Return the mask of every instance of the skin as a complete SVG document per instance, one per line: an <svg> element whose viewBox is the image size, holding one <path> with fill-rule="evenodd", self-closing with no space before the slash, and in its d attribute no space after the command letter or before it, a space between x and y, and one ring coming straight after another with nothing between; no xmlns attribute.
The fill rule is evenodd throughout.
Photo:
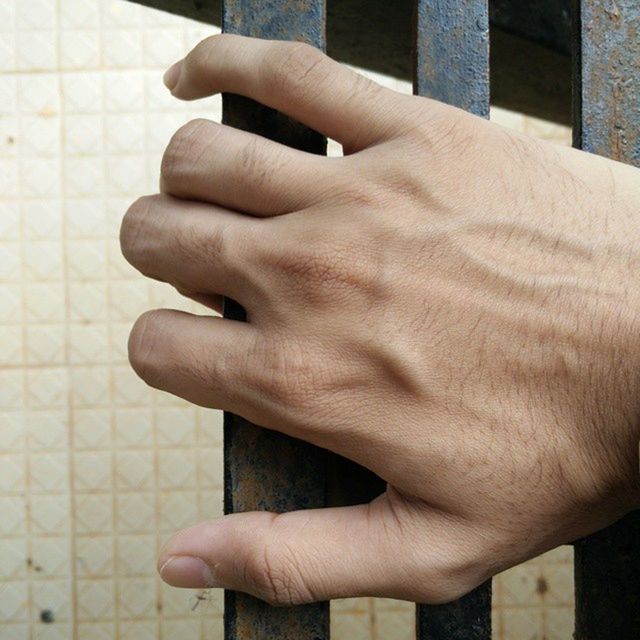
<svg viewBox="0 0 640 640"><path fill-rule="evenodd" d="M501 570L604 527L640 505L638 458L640 383L640 171L619 163L536 140L428 99L398 94L374 84L307 46L224 35L207 39L167 72L165 82L177 98L191 100L223 91L245 95L283 112L343 144L344 158L313 156L211 121L197 120L182 127L171 140L162 163L161 193L136 200L125 215L120 235L124 256L145 275L171 283L181 292L219 310L221 296L233 297L247 309L248 323L165 310L147 312L134 324L129 343L130 363L147 383L203 406L232 411L256 423L330 449L373 470L388 483L386 492L369 504L277 514L262 512L229 515L177 533L161 551L158 566L163 580L178 587L221 587L248 592L273 604L285 605L350 596L374 595L434 603L455 599Z"/></svg>

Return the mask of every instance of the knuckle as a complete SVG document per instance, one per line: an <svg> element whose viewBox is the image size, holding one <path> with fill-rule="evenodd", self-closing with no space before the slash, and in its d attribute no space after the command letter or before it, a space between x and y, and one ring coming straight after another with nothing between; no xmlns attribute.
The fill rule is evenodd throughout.
<svg viewBox="0 0 640 640"><path fill-rule="evenodd" d="M474 124L477 119L457 110L441 105L428 118L424 119L411 130L411 138L417 145L419 150L426 152L437 161L438 156L445 154L456 156L460 156L467 152L474 142L475 128Z"/></svg>
<svg viewBox="0 0 640 640"><path fill-rule="evenodd" d="M258 596L272 606L283 607L301 604L313 601L315 597L305 585L295 554L287 545L266 542L262 547L257 549L251 553L247 569L247 578L253 586Z"/></svg>
<svg viewBox="0 0 640 640"><path fill-rule="evenodd" d="M285 42L274 44L270 54L266 56L265 61L268 79L280 90L293 95L307 94L312 87L317 86L320 81L325 78L327 73L326 64L327 58L317 49L307 43L297 42Z"/></svg>
<svg viewBox="0 0 640 640"><path fill-rule="evenodd" d="M301 346L295 346L290 342L285 346L284 340L280 341L273 340L262 346L254 370L259 377L256 384L263 392L280 406L284 406L295 411L307 409L314 395L313 391L314 363L309 351Z"/></svg>
<svg viewBox="0 0 640 640"><path fill-rule="evenodd" d="M238 240L236 233L231 232L230 228L223 223L212 223L205 228L184 226L180 233L175 234L172 241L172 250L177 261L192 264L201 265L202 271L200 275L204 277L209 273L225 273L227 277L239 282L246 283L246 265L242 245ZM175 273L171 274L171 283L185 289L193 286L190 272L176 269Z"/></svg>
<svg viewBox="0 0 640 640"><path fill-rule="evenodd" d="M182 178L191 173L201 157L203 150L210 141L218 128L209 120L199 118L191 121L180 127L172 137L163 155L161 163L161 175L163 180L179 185Z"/></svg>
<svg viewBox="0 0 640 640"><path fill-rule="evenodd" d="M357 181L354 181L343 185L341 189L336 190L336 197L342 202L355 205L361 210L368 210L378 208L388 203L388 195L384 185L374 179L368 178L361 178Z"/></svg>
<svg viewBox="0 0 640 640"><path fill-rule="evenodd" d="M376 269L372 267L370 257L357 242L347 238L337 239L318 241L300 242L298 247L291 247L274 257L276 276L287 290L291 291L309 307L326 309L340 305L356 296L368 298L377 295L384 283L376 275Z"/></svg>
<svg viewBox="0 0 640 640"><path fill-rule="evenodd" d="M239 152L238 162L244 176L251 180L254 189L262 194L266 201L270 198L270 194L278 191L279 183L278 176L287 171L284 150L276 148L267 148L262 139L256 137L248 140L243 146Z"/></svg>
<svg viewBox="0 0 640 640"><path fill-rule="evenodd" d="M187 58L189 65L194 77L198 77L208 73L212 59L216 56L219 45L223 45L228 40L233 37L231 34L216 34L205 38L199 42L193 50L188 54Z"/></svg>

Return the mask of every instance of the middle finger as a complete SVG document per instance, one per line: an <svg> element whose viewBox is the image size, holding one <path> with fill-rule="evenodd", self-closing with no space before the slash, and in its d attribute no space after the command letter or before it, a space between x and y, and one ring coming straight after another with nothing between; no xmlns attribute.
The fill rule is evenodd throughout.
<svg viewBox="0 0 640 640"><path fill-rule="evenodd" d="M338 174L337 159L311 154L288 147L254 134L200 118L188 123L175 133L166 150L161 164L161 190L176 197L206 201L258 216L272 216L306 208L330 194Z"/></svg>

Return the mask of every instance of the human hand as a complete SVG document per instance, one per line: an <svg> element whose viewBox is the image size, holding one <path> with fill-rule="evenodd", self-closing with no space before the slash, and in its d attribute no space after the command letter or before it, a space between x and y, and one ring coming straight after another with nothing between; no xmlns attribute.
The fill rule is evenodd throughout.
<svg viewBox="0 0 640 640"><path fill-rule="evenodd" d="M207 407L219 408L341 454L374 471L388 483L387 491L368 505L273 514L262 512L234 514L181 531L165 546L158 563L163 580L180 587L218 586L248 592L277 605L371 594L437 604L459 597L492 575L551 548L598 530L640 505L638 458L640 383L640 253L640 171L615 162L527 137L431 100L397 94L368 81L307 46L222 35L205 40L166 75L174 96L190 100L223 91L247 96L287 114L344 144L345 158L313 156L213 122L197 120L181 128L169 144L162 163L162 194L141 198L126 212L121 231L122 252L135 267L218 310L222 294L240 302L247 311L248 323L161 309L145 314L134 324L129 345L132 366L147 383Z"/></svg>

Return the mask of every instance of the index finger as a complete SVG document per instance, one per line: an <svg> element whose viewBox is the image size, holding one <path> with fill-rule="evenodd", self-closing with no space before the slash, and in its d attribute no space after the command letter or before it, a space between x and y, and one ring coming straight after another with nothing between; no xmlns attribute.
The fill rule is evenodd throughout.
<svg viewBox="0 0 640 640"><path fill-rule="evenodd" d="M165 82L174 96L188 101L221 92L227 92L246 96L286 114L344 145L351 151L356 151L391 137L397 126L400 95L383 87L333 60L317 49L305 43L263 40L230 34L219 34L203 40L182 60L169 69L165 75Z"/></svg>

